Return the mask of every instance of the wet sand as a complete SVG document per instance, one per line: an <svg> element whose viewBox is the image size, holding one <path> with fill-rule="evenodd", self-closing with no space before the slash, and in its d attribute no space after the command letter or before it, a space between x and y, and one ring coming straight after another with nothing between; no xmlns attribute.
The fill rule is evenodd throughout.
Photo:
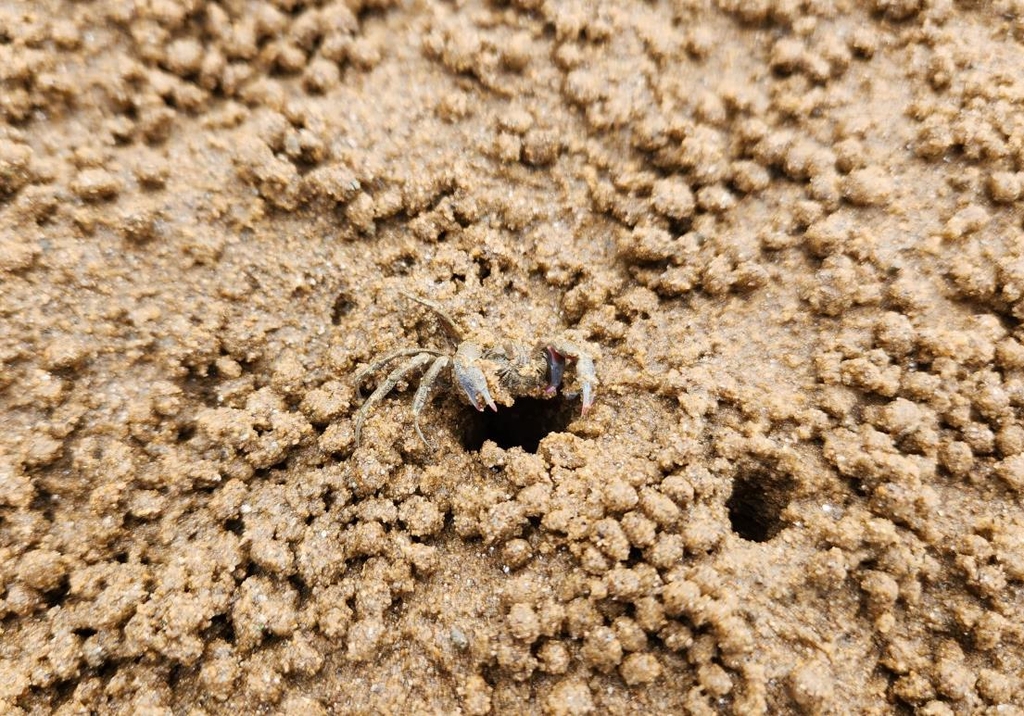
<svg viewBox="0 0 1024 716"><path fill-rule="evenodd" d="M700 713L1021 713L1024 706L1024 13L1018 2L718 0L653 3L228 0L0 1L0 712L13 714ZM414 373L369 411L357 446L353 417L386 368L355 386L356 373L390 350L420 346L448 355L454 348L441 319L402 292L432 299L484 345L572 339L597 358L597 402L582 416L574 365L559 397L506 399L497 414L475 412L443 371L419 418L430 450L413 429Z"/></svg>

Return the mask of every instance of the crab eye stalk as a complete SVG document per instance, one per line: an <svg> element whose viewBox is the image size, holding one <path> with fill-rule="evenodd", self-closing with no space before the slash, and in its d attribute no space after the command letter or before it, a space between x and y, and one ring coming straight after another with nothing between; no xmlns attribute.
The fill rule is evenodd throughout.
<svg viewBox="0 0 1024 716"><path fill-rule="evenodd" d="M551 347L544 348L544 354L548 367L548 385L545 390L547 395L554 395L558 390L561 385L564 374L566 362L564 357Z"/></svg>

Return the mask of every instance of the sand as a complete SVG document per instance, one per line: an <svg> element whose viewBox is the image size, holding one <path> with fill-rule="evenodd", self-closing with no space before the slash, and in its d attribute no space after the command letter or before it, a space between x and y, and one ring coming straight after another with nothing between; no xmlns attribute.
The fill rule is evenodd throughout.
<svg viewBox="0 0 1024 716"><path fill-rule="evenodd" d="M1021 714L1024 704L1024 6L1017 0L562 2L225 0L0 0L0 711L6 714L707 713ZM354 385L355 374L390 350L420 346L451 354L443 321L402 292L437 301L465 331L489 345L573 339L597 359L596 404L582 416L574 365L556 398L509 396L497 414L477 414L443 371L419 418L430 449L413 430L414 373L369 411L357 446L353 416L387 368Z"/></svg>

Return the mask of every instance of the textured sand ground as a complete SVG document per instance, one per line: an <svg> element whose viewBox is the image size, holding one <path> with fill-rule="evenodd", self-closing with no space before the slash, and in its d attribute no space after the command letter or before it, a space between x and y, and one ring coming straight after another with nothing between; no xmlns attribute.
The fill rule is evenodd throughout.
<svg viewBox="0 0 1024 716"><path fill-rule="evenodd" d="M559 2L292 0L0 0L0 712L9 713L235 714L240 713L1021 713L1024 705L1024 5L1018 0ZM360 446L353 445L354 373L387 350L417 345L449 349L441 323L399 291L433 298L474 334L529 342L564 334L592 345L598 357L598 403L582 418L570 368L566 397L524 401L482 418L443 381L422 417L433 451L412 430L413 377L369 413Z"/></svg>

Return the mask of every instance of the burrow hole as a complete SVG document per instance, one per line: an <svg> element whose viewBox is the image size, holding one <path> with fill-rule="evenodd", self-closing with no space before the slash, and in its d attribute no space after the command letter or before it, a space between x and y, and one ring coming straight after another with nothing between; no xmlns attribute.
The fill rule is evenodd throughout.
<svg viewBox="0 0 1024 716"><path fill-rule="evenodd" d="M332 325L339 325L344 317L348 315L356 305L350 295L343 291L336 296L332 305L331 316Z"/></svg>
<svg viewBox="0 0 1024 716"><path fill-rule="evenodd" d="M503 449L518 447L529 453L536 453L541 440L551 433L564 432L574 417L574 410L579 411L579 400L569 401L559 395L551 399L517 398L511 407L499 406L497 413L491 410L479 411L467 408L467 416L461 442L467 451L479 451L485 441L491 440Z"/></svg>
<svg viewBox="0 0 1024 716"><path fill-rule="evenodd" d="M794 482L792 477L764 468L757 468L740 473L734 480L732 492L726 503L732 528L735 533L744 539L755 542L766 542L778 534L787 525L782 518L782 513L789 503L794 487Z"/></svg>

